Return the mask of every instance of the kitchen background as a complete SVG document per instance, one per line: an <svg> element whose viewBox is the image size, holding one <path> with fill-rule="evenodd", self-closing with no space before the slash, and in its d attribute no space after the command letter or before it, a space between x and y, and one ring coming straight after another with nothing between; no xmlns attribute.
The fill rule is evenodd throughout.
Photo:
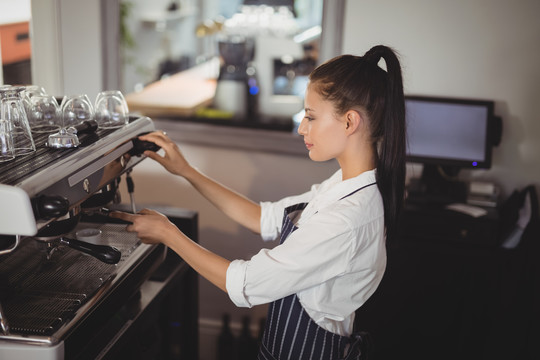
<svg viewBox="0 0 540 360"><path fill-rule="evenodd" d="M407 94L486 99L496 101L495 113L503 118L503 135L501 145L493 150L493 167L488 170L461 171L462 177L492 181L501 187L503 197L530 184L540 184L540 120L536 106L540 96L540 5L537 0L459 0L455 1L429 0L338 0L326 2L328 12L342 9L336 28L323 26L323 34L331 31L341 49L323 53L322 59L332 52L362 54L372 46L380 43L392 46L401 54ZM206 19L214 19L219 15L230 16L234 11L236 1L180 1L180 7L186 16L163 21L156 15L169 5L169 1L129 1L131 11L124 22L136 42L136 47L124 48L121 35L110 26L120 17L112 1L84 0L0 0L0 23L9 23L26 18L32 22L32 80L56 95L74 92L96 93L103 88L121 88L126 94L158 78L160 63L168 57L178 60L179 66L189 66L208 49L202 40L193 36L195 27ZM338 167L333 163L314 164L307 157L271 152L244 151L233 146L210 146L186 142L180 145L187 158L204 172L255 200L275 200L287 195L304 191L313 183L328 177ZM258 237L235 225L207 203L182 180L170 176L154 162L146 161L133 172L138 204L163 204L196 210L200 215L200 238L202 245L230 259L250 257L263 245ZM222 315L229 312L235 329L239 329L242 316L249 315L255 333L259 319L265 316L265 306L248 309L236 309L224 294L201 279L200 292L201 359L215 359L213 345L219 333ZM307 12L305 17L315 21L324 21L323 2L300 2L299 4L315 3L318 13ZM418 174L419 168L410 165L408 176ZM197 56L190 53L194 48L198 49Z"/></svg>

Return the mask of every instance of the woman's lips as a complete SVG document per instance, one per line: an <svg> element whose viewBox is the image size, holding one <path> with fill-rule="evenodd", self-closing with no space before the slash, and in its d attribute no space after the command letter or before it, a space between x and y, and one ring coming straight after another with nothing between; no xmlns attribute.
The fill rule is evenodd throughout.
<svg viewBox="0 0 540 360"><path fill-rule="evenodd" d="M305 145L308 150L310 150L313 146L314 145L306 142L305 141Z"/></svg>

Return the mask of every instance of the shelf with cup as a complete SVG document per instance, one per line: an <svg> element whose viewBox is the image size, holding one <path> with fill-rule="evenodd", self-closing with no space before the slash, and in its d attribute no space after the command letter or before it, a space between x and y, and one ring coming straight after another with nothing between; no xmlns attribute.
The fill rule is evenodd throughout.
<svg viewBox="0 0 540 360"><path fill-rule="evenodd" d="M158 30L163 29L168 25L173 24L182 20L197 15L197 10L193 7L182 7L181 9L170 11L165 10L161 11L156 11L147 13L140 17L139 20L142 24L147 26L154 27Z"/></svg>

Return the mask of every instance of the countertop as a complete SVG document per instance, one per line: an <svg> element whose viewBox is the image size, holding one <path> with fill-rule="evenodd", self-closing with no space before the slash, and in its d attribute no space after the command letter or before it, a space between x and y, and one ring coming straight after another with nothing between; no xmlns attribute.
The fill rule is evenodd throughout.
<svg viewBox="0 0 540 360"><path fill-rule="evenodd" d="M153 118L156 129L166 131L169 137L175 141L202 145L268 152L302 156L306 156L307 152L302 138L293 129L292 120L288 122L270 122L227 120L203 120L159 117Z"/></svg>

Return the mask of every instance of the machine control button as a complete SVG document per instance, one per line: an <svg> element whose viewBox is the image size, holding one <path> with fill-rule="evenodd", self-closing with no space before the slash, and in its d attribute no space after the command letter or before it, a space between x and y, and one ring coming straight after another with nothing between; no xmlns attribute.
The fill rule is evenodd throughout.
<svg viewBox="0 0 540 360"><path fill-rule="evenodd" d="M86 177L83 182L83 189L86 193L90 193L90 183L88 179Z"/></svg>

